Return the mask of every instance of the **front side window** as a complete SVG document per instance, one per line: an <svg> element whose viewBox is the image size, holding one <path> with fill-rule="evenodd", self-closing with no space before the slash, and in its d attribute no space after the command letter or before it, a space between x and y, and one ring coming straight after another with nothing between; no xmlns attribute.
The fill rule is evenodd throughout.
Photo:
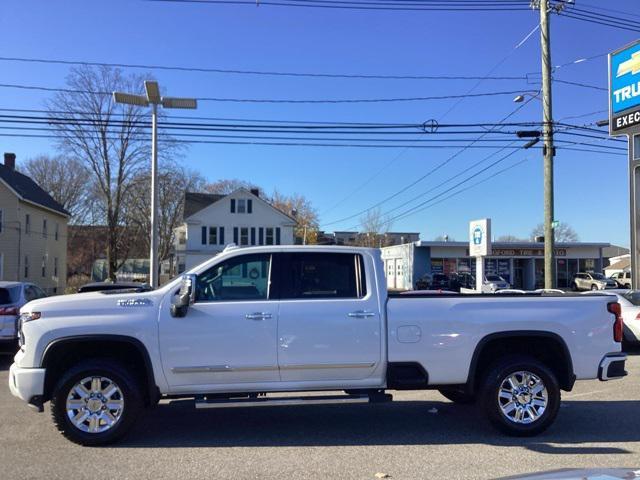
<svg viewBox="0 0 640 480"><path fill-rule="evenodd" d="M291 255L290 265L287 269L287 274L283 279L285 286L282 292L282 299L309 299L332 298L363 298L366 294L363 260L360 255L341 253L295 253Z"/></svg>
<svg viewBox="0 0 640 480"><path fill-rule="evenodd" d="M196 286L196 301L203 302L230 301L265 300L268 298L269 288L269 277L271 261L271 254L253 254L235 257L218 264L198 276Z"/></svg>

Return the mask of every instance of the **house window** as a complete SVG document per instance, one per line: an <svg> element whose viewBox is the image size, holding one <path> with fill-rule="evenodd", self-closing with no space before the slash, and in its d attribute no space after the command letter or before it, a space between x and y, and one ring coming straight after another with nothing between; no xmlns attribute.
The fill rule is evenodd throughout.
<svg viewBox="0 0 640 480"><path fill-rule="evenodd" d="M262 227L260 227L258 232L259 234L258 244L260 245L264 245L264 228Z"/></svg>
<svg viewBox="0 0 640 480"><path fill-rule="evenodd" d="M42 234L43 238L47 238L47 219L43 219Z"/></svg>
<svg viewBox="0 0 640 480"><path fill-rule="evenodd" d="M250 230L246 227L242 227L241 229L240 227L240 245L248 245L249 243L249 235L248 230Z"/></svg>
<svg viewBox="0 0 640 480"><path fill-rule="evenodd" d="M58 241L59 237L59 225L57 222L55 225L55 241Z"/></svg>
<svg viewBox="0 0 640 480"><path fill-rule="evenodd" d="M0 210L0 233L2 232L3 224L3 212L4 211ZM1 275L0 278L2 278Z"/></svg>
<svg viewBox="0 0 640 480"><path fill-rule="evenodd" d="M54 257L54 277L58 277L58 257Z"/></svg>
<svg viewBox="0 0 640 480"><path fill-rule="evenodd" d="M219 237L220 245L224 245L225 243L225 228L223 227L219 227Z"/></svg>
<svg viewBox="0 0 640 480"><path fill-rule="evenodd" d="M42 276L43 278L46 277L46 256L43 256L42 259Z"/></svg>
<svg viewBox="0 0 640 480"><path fill-rule="evenodd" d="M202 245L206 245L207 241L207 228L208 227L205 226L201 227L201 241Z"/></svg>
<svg viewBox="0 0 640 480"><path fill-rule="evenodd" d="M281 230L278 226L275 230L276 230L276 245L280 245L281 243Z"/></svg>
<svg viewBox="0 0 640 480"><path fill-rule="evenodd" d="M246 213L246 200L244 199L238 199L237 202L237 213Z"/></svg>
<svg viewBox="0 0 640 480"><path fill-rule="evenodd" d="M4 272L3 268L4 262L4 255L1 251L0 253L0 278L4 278Z"/></svg>
<svg viewBox="0 0 640 480"><path fill-rule="evenodd" d="M25 255L24 264L24 277L27 278L29 277L29 259L28 255Z"/></svg>
<svg viewBox="0 0 640 480"><path fill-rule="evenodd" d="M274 243L274 229L270 227L269 227L267 228L266 229L266 240L265 244L268 245L273 245Z"/></svg>
<svg viewBox="0 0 640 480"><path fill-rule="evenodd" d="M31 230L30 216L31 215L27 214L25 216L25 234L30 234Z"/></svg>
<svg viewBox="0 0 640 480"><path fill-rule="evenodd" d="M180 245L182 245L186 244L186 232L184 231L180 231L178 235L178 241Z"/></svg>
<svg viewBox="0 0 640 480"><path fill-rule="evenodd" d="M256 245L256 231L255 227L251 227L251 245Z"/></svg>
<svg viewBox="0 0 640 480"><path fill-rule="evenodd" d="M234 199L230 199L230 211L231 213L235 213L236 211L236 200Z"/></svg>
<svg viewBox="0 0 640 480"><path fill-rule="evenodd" d="M217 227L209 227L209 245L217 245L218 243Z"/></svg>
<svg viewBox="0 0 640 480"><path fill-rule="evenodd" d="M247 202L247 213L250 214L252 213L252 199L248 199Z"/></svg>

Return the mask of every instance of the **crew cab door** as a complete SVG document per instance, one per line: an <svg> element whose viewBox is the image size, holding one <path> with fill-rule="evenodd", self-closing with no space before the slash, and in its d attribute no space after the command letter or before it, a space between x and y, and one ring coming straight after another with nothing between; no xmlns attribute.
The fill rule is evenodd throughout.
<svg viewBox="0 0 640 480"><path fill-rule="evenodd" d="M320 387L330 387L346 381L351 387L381 385L384 367L380 365L383 331L375 287L365 274L365 261L362 254L323 252L293 252L283 255L282 271L279 277L280 305L278 328L278 360L282 382L303 382ZM383 267L378 275L384 275Z"/></svg>
<svg viewBox="0 0 640 480"><path fill-rule="evenodd" d="M260 383L279 381L277 354L277 301L270 300L270 279L272 254L240 254L224 260L198 275L196 285L196 300L183 318L172 317L166 308L161 313L159 334L163 368L168 382L173 391L187 391L198 385L197 391L212 391L229 388L234 384Z"/></svg>

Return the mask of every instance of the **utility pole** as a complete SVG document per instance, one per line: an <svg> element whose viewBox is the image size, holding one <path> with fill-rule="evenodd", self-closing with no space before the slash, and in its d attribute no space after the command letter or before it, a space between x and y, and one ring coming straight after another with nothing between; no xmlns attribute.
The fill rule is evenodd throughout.
<svg viewBox="0 0 640 480"><path fill-rule="evenodd" d="M543 131L544 141L543 151L544 201L544 287L548 289L554 288L555 271L554 240L554 231L553 227L554 215L554 177L553 165L555 150L553 143L552 91L551 76L551 64L549 14L549 0L539 0L540 18L542 74Z"/></svg>

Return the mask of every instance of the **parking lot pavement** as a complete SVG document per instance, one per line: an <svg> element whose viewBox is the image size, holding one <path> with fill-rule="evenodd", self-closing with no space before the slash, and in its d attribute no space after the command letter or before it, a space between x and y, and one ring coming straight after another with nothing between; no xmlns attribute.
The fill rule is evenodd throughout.
<svg viewBox="0 0 640 480"><path fill-rule="evenodd" d="M526 439L504 437L489 427L481 414L471 407L453 405L434 391L394 393L395 403L364 406L355 405L286 407L197 411L186 402L170 405L163 403L143 417L131 435L122 443L106 448L84 448L66 441L54 428L47 413L36 414L10 395L7 385L9 361L0 358L0 479L71 478L127 479L132 478L317 479L374 479L376 473L386 473L394 479L445 478L458 479L481 479L563 468L610 467L640 467L640 356L632 356L627 364L630 376L621 381L605 383L596 381L578 382L573 392L564 394L561 411L555 424L544 435Z"/></svg>

